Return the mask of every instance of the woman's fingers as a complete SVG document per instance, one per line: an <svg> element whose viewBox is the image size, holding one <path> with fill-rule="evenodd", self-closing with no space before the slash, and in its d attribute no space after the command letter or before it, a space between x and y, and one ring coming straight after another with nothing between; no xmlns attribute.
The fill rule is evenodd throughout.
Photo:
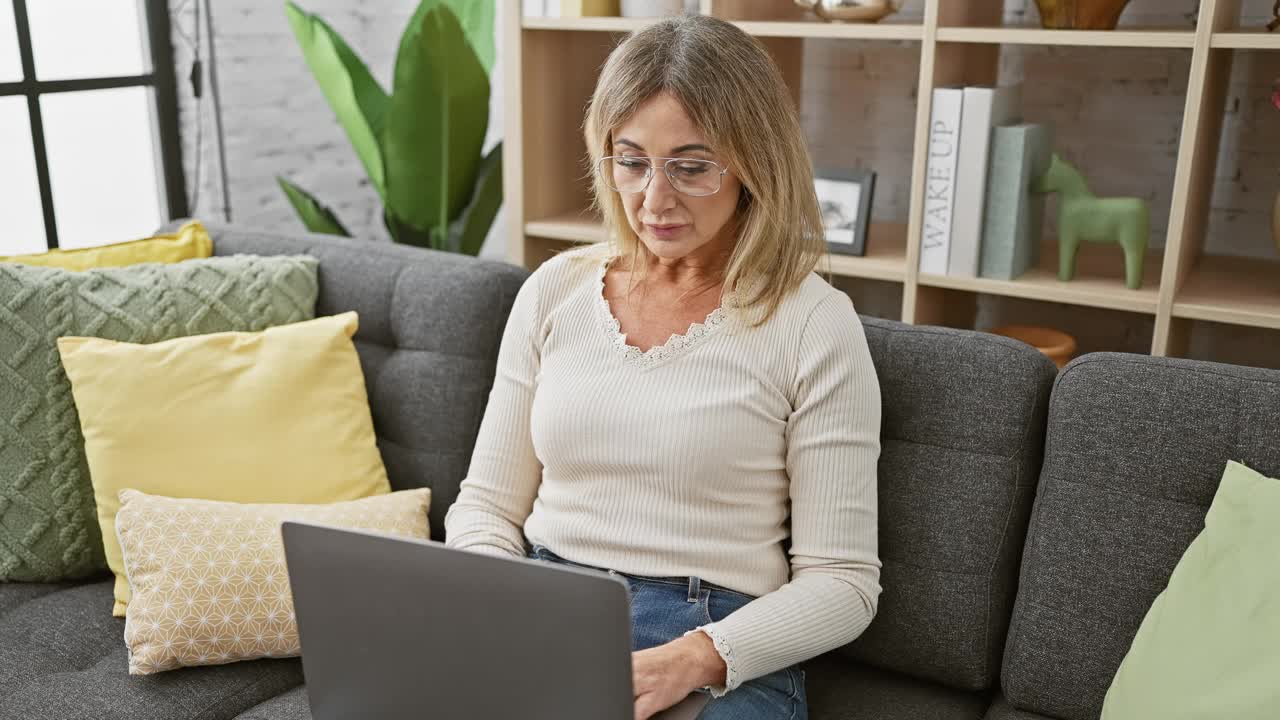
<svg viewBox="0 0 1280 720"><path fill-rule="evenodd" d="M635 720L646 720L667 707L661 703L663 677L660 666L656 666L652 663L653 659L651 653L637 653L640 657L632 656L638 661L633 663L633 686L635 695L634 714Z"/></svg>
<svg viewBox="0 0 1280 720"><path fill-rule="evenodd" d="M656 699L655 693L645 693L636 697L634 716L635 720L647 720L660 711L667 708L661 705Z"/></svg>
<svg viewBox="0 0 1280 720"><path fill-rule="evenodd" d="M662 646L634 652L632 656L633 678L633 689L635 697L635 720L646 720L657 713L678 703L695 688L688 676L686 656L680 652L679 647L673 642Z"/></svg>

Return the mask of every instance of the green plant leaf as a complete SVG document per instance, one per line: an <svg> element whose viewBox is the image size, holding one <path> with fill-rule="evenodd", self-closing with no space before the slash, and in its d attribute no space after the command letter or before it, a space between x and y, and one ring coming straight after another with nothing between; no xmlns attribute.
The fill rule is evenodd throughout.
<svg viewBox="0 0 1280 720"><path fill-rule="evenodd" d="M488 120L489 84L486 74L449 7L438 4L423 17L417 41L407 46L403 62L398 63L382 145L386 166L386 204L395 219L419 230L446 235L451 221L462 212L473 192Z"/></svg>
<svg viewBox="0 0 1280 720"><path fill-rule="evenodd" d="M434 249L445 249L442 242L430 231L420 230L413 227L395 217L390 208L384 208L383 218L385 227L395 242L418 247Z"/></svg>
<svg viewBox="0 0 1280 720"><path fill-rule="evenodd" d="M502 203L503 195L502 143L498 143L481 162L473 196L470 203L459 218L453 223L451 237L458 252L474 256L479 254L494 219Z"/></svg>
<svg viewBox="0 0 1280 720"><path fill-rule="evenodd" d="M411 18L402 34L396 62L398 67L407 47L416 41L421 29L422 21L427 12L442 4L450 8L458 20L467 38L485 70L487 75L491 73L496 57L494 30L496 2L481 0L421 0L414 14Z"/></svg>
<svg viewBox="0 0 1280 720"><path fill-rule="evenodd" d="M322 91L346 132L374 187L385 198L385 175L384 162L379 142L384 127L389 104L388 94L373 77L364 63L333 29L319 17L308 13L290 1L286 3L286 14L306 60Z"/></svg>
<svg viewBox="0 0 1280 720"><path fill-rule="evenodd" d="M277 176L278 183L285 193L296 212L308 230L312 232L338 235L350 237L350 233L342 224L332 210L315 199L311 194L281 177Z"/></svg>

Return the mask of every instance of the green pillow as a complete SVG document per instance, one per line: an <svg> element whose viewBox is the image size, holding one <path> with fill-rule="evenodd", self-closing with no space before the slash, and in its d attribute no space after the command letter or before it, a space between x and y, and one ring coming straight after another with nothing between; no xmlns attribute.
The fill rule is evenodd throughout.
<svg viewBox="0 0 1280 720"><path fill-rule="evenodd" d="M107 568L78 417L56 344L61 335L90 336L135 343L151 343L183 336L229 331L252 331L313 318L317 293L317 260L306 256L236 256L191 260L175 264L145 264L77 272L0 262L0 581L54 581L78 578Z"/></svg>
<svg viewBox="0 0 1280 720"><path fill-rule="evenodd" d="M1280 716L1280 640L1280 483L1235 462L1229 462L1205 521L1205 529L1192 542L1174 570L1167 588L1155 599L1115 677L1105 699L1102 720L1151 719L1171 720L1272 719Z"/></svg>

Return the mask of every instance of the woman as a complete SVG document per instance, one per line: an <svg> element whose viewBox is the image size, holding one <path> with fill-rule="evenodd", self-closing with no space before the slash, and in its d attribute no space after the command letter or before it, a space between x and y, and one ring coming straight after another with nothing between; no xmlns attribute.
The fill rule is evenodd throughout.
<svg viewBox="0 0 1280 720"><path fill-rule="evenodd" d="M807 717L803 676L796 663L852 641L875 615L878 592L876 466L879 453L880 395L865 337L850 300L813 272L825 249L809 159L799 123L780 73L760 44L730 24L704 16L664 19L629 37L609 55L588 110L584 134L594 167L594 196L614 243L565 252L537 268L517 294L501 345L496 377L467 477L445 523L451 547L613 570L628 579L632 596L635 718L646 718L702 688L714 695L700 718L787 719Z"/></svg>

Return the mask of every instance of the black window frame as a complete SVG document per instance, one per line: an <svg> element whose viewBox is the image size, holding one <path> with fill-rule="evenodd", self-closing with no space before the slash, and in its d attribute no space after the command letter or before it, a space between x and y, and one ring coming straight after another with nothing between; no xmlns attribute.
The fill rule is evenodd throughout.
<svg viewBox="0 0 1280 720"><path fill-rule="evenodd" d="M153 88L163 173L164 193L168 218L185 217L188 213L179 129L175 69L171 42L169 9L165 0L144 0L152 72L136 75L40 81L36 78L33 49L26 0L12 0L23 78L16 82L0 82L0 97L26 96L28 112L48 249L56 249L59 244L40 101L42 95L64 92L132 87Z"/></svg>

